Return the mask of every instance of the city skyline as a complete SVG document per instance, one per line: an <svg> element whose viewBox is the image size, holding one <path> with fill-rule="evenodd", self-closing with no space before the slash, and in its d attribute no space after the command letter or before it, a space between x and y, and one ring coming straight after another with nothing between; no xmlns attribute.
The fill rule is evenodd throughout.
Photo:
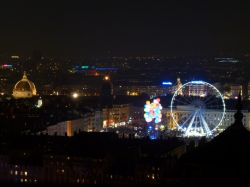
<svg viewBox="0 0 250 187"><path fill-rule="evenodd" d="M99 0L85 1L13 1L3 1L0 6L0 167L0 184L41 185L39 184L68 185L137 185L158 184L167 186L208 185L249 184L248 176L250 151L250 36L248 3L222 1L216 2L191 0L186 2L174 1L103 1Z"/></svg>
<svg viewBox="0 0 250 187"><path fill-rule="evenodd" d="M34 3L30 1L20 2L4 2L0 8L1 23L0 38L1 39L0 50L0 55L11 54L15 54L23 56L28 56L35 50L41 51L43 55L72 57L85 56L148 56L152 55L169 56L175 56L229 55L248 54L250 50L250 38L247 33L250 31L250 27L247 23L249 16L247 9L247 4L237 3L233 3L222 1L216 3L191 1L184 3L165 1L130 2L122 1L118 2L112 1L107 1L104 3L99 1L83 2L76 1L72 2L66 1L55 2L45 1L41 1Z"/></svg>

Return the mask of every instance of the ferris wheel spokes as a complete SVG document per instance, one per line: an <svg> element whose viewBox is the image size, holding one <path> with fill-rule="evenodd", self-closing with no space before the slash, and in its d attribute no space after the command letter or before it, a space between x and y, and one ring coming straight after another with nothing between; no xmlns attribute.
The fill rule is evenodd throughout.
<svg viewBox="0 0 250 187"><path fill-rule="evenodd" d="M207 123L203 116L203 115L200 114L199 116L203 123L203 127L205 128L206 134L210 135L211 133L211 132L210 128L209 128Z"/></svg>
<svg viewBox="0 0 250 187"><path fill-rule="evenodd" d="M195 111L194 115L193 115L191 120L189 124L185 133L186 137L190 131L190 129L191 129L195 119L196 115L198 111Z"/></svg>
<svg viewBox="0 0 250 187"><path fill-rule="evenodd" d="M179 125L183 127L184 126L185 126L186 123L191 119L194 114L194 112L192 112L187 118L187 120L186 118L184 122ZM183 115L182 117L183 119L183 116L186 117L186 115Z"/></svg>

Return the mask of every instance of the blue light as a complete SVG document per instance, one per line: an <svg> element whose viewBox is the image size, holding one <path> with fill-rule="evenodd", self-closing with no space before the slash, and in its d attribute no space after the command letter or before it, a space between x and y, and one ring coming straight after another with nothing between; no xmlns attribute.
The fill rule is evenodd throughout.
<svg viewBox="0 0 250 187"><path fill-rule="evenodd" d="M172 85L172 82L162 82L162 85Z"/></svg>
<svg viewBox="0 0 250 187"><path fill-rule="evenodd" d="M203 84L204 82L205 81L198 80L196 81L191 81L191 83L196 84Z"/></svg>
<svg viewBox="0 0 250 187"><path fill-rule="evenodd" d="M156 136L155 135L151 135L148 137L152 140L155 140L156 138Z"/></svg>

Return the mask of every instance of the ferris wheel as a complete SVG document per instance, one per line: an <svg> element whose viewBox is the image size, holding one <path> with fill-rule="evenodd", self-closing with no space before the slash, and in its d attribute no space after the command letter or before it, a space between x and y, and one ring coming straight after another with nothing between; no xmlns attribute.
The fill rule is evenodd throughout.
<svg viewBox="0 0 250 187"><path fill-rule="evenodd" d="M210 84L206 82L202 81L192 81L184 84L176 90L171 100L170 108L171 112L171 116L175 125L177 130L181 131L183 136L212 136L218 127L221 125L225 115L225 103L222 95L217 88Z"/></svg>

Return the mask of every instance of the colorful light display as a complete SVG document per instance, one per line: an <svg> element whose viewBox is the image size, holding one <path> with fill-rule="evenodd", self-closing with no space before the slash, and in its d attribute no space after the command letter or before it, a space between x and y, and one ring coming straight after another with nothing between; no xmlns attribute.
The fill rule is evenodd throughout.
<svg viewBox="0 0 250 187"><path fill-rule="evenodd" d="M160 123L161 121L162 115L161 113L162 107L160 103L160 99L158 97L156 100L155 98L151 104L150 101L146 101L146 104L144 106L144 113L145 111L144 117L146 121L147 123L148 121L148 123L153 121L153 119L155 123Z"/></svg>

